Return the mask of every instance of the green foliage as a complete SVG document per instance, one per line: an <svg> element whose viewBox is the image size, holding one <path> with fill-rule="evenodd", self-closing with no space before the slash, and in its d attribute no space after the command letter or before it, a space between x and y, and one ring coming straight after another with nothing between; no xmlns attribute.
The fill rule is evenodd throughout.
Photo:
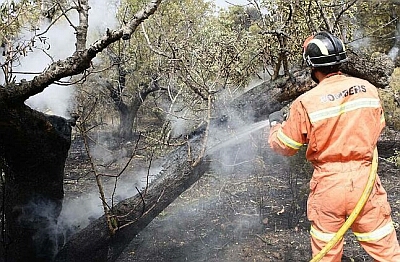
<svg viewBox="0 0 400 262"><path fill-rule="evenodd" d="M236 86L245 86L249 79L259 67L259 52L260 36L245 30L236 30L226 25L229 21L217 17L210 2L188 0L182 1L172 0L164 2L153 16L145 22L142 30L138 30L124 49L123 53L131 59L124 65L129 68L131 83L140 82L134 79L143 79L150 75L158 75L160 83L172 91L171 96L177 95L174 91L178 90L182 94L187 94L190 101L203 100L211 93L222 88ZM122 15L130 16L141 2L135 1L127 1L128 8L122 7L120 16L123 22Z"/></svg>
<svg viewBox="0 0 400 262"><path fill-rule="evenodd" d="M354 16L357 23L357 31L353 41L362 38L368 39L368 44L361 48L369 52L379 52L386 53L392 46L394 42L394 35L398 18L397 16L400 6L392 1L361 1L357 6Z"/></svg>
<svg viewBox="0 0 400 262"><path fill-rule="evenodd" d="M27 54L33 48L35 41L32 39L20 39L19 35L22 28L26 28L29 30L35 30L40 16L40 9L34 1L23 0L21 1L5 1L0 4L0 17L1 21L0 28L0 42L2 49L2 57L4 58L4 62L0 64L4 77L1 81L5 83L9 83L14 80L13 69L14 63L18 60L20 56L26 56Z"/></svg>
<svg viewBox="0 0 400 262"><path fill-rule="evenodd" d="M141 87L152 84L155 79L162 88L168 90L168 102L156 101L158 108L152 107L147 111L168 111L168 114L192 120L198 124L207 119L207 100L209 96L226 88L233 93L246 87L249 82L261 72L267 72L273 77L279 77L281 73L288 74L291 70L302 66L302 43L309 35L320 30L332 30L350 44L355 38L369 36L378 40L393 35L393 23L388 23L395 7L388 2L383 3L371 1L339 1L329 0L283 1L250 1L246 7L234 6L217 14L211 3L204 0L168 0L163 2L155 14L143 23L129 41L122 41L109 49L110 64L115 70L107 72L107 77L114 83L119 83L121 70L126 73L126 85L121 93L121 101L129 101ZM129 20L148 0L124 0L118 14L121 24ZM372 46L372 49L388 48L390 44ZM387 116L390 121L398 116ZM372 12L377 16L367 15Z"/></svg>
<svg viewBox="0 0 400 262"><path fill-rule="evenodd" d="M325 30L331 31L339 35L345 40L353 38L353 32L357 29L355 21L355 15L357 12L357 5L350 5L351 1L281 1L254 1L252 5L245 7L235 6L220 14L220 23L228 30L242 32L247 30L253 44L247 47L258 51L256 59L253 60L253 64L260 70L268 71L273 77L277 77L284 70L283 74L288 74L291 69L301 66L302 58L302 46L305 39L310 35L318 31Z"/></svg>
<svg viewBox="0 0 400 262"><path fill-rule="evenodd" d="M22 26L27 26L29 25L33 27L37 24L40 14L40 9L35 1L31 1L27 0L17 1L9 0L1 3L0 8L0 17L1 21L0 28L0 40L4 43L5 41L9 41L19 33Z"/></svg>

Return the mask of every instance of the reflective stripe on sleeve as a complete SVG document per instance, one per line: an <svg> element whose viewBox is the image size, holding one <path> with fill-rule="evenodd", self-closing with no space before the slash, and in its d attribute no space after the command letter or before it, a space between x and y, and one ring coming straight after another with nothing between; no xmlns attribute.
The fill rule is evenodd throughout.
<svg viewBox="0 0 400 262"><path fill-rule="evenodd" d="M279 128L277 135L277 137L282 143L288 147L292 148L296 150L300 149L300 148L303 144L300 143L294 140L287 136L283 133L282 128Z"/></svg>
<svg viewBox="0 0 400 262"><path fill-rule="evenodd" d="M314 112L310 113L309 116L311 122L314 123L321 120L338 116L346 112L362 108L376 108L380 107L380 103L379 99L371 98L363 98L344 103L338 106L328 108Z"/></svg>
<svg viewBox="0 0 400 262"><path fill-rule="evenodd" d="M389 223L382 227L374 231L366 233L358 233L354 232L354 234L356 237L358 241L373 241L381 239L386 236L390 234L394 229L393 223L391 222L389 222Z"/></svg>
<svg viewBox="0 0 400 262"><path fill-rule="evenodd" d="M311 236L317 239L325 242L329 242L335 235L335 233L325 233L320 231L316 229L312 226L311 227L310 232Z"/></svg>

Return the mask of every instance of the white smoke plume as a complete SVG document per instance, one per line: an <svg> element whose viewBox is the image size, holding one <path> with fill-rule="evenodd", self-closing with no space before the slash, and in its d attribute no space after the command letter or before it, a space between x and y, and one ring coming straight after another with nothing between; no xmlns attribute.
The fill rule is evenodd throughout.
<svg viewBox="0 0 400 262"><path fill-rule="evenodd" d="M76 40L73 28L70 26L69 22L64 19L51 26L42 42L37 41L37 47L33 52L29 52L27 56L21 58L20 66L14 70L23 73L17 75L17 80L23 79L30 80L38 73L47 67L51 63L60 59L64 59L72 54L75 50L75 42ZM75 106L75 86L61 86L54 84L47 88L41 93L29 98L26 102L27 105L36 110L49 114L58 115L67 118ZM116 17L116 11L118 0L111 1L103 0L90 0L91 7L89 14L88 43L90 44L106 32L106 28L116 28L118 24ZM78 22L76 13L69 13L69 18L76 26ZM42 32L48 28L49 23L44 21L37 33ZM23 32L23 38L29 39L33 36L33 32ZM62 79L62 81L68 81L68 79ZM25 74L26 72L34 74Z"/></svg>
<svg viewBox="0 0 400 262"><path fill-rule="evenodd" d="M22 74L17 74L17 80L25 79L30 80L53 62L67 57L72 54L75 48L74 44L75 40L75 36L73 30L66 21L60 21L52 26L41 41L36 41L36 48L20 59L20 66L14 70ZM69 119L69 113L74 106L74 100L75 88L72 86L61 86L54 84L47 88L41 93L29 98L26 102L27 105L34 109L45 113L58 115ZM33 36L33 32L23 32L23 38L29 39ZM44 30L50 25L44 21L40 27L39 33ZM68 79L62 79L62 81L68 81ZM73 22L76 19L71 18Z"/></svg>
<svg viewBox="0 0 400 262"><path fill-rule="evenodd" d="M71 197L64 200L62 211L58 219L58 227L57 225L58 234L63 234L65 241L69 235L86 227L91 221L100 217L103 213L102 203L99 197L98 189L94 181L89 188L85 189L85 192L75 197ZM103 181L104 191L109 206L115 205L121 201L133 196L137 194L137 190L142 190L147 184L147 176L150 183L161 170L159 166L156 167L151 167L148 169L139 168L123 174L118 179L117 183L115 183L115 179L110 179L107 181Z"/></svg>

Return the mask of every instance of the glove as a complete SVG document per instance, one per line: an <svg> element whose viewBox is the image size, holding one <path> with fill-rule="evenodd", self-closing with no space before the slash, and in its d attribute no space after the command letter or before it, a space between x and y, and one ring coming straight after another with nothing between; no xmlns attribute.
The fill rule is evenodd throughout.
<svg viewBox="0 0 400 262"><path fill-rule="evenodd" d="M282 123L285 119L285 117L282 111L281 110L273 112L269 116L269 120L270 126L273 126L277 124L278 123Z"/></svg>

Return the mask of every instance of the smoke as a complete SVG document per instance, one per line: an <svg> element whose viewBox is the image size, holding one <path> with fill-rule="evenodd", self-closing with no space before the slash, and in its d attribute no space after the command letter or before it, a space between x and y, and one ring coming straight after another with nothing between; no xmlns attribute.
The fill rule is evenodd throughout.
<svg viewBox="0 0 400 262"><path fill-rule="evenodd" d="M271 75L268 71L269 69L271 73L274 69L270 66L268 67L262 71L259 72L256 77L255 77L250 81L248 85L245 89L245 93L246 92L259 85L271 79ZM279 73L282 74L283 72L283 67L282 67Z"/></svg>
<svg viewBox="0 0 400 262"><path fill-rule="evenodd" d="M243 169L249 168L257 158L261 146L265 143L265 139L262 135L264 129L270 125L267 119L266 121L254 122L253 115L251 108L247 110L243 109L239 112L232 109L228 111L228 112L225 120L216 125L213 125L210 129L210 136L208 141L207 150L208 154L214 159L211 166L213 172L223 175L233 173L231 172L239 167Z"/></svg>
<svg viewBox="0 0 400 262"><path fill-rule="evenodd" d="M58 249L64 245L71 235L84 228L104 214L101 199L100 201L97 185L92 179L85 189L85 192L64 199L61 211L59 206L54 202L42 197L35 197L26 205L19 208L21 214L19 217L19 222L27 227L35 230L34 240L38 254L56 254ZM148 180L150 181L162 170L158 167L147 169L138 169L121 175L116 183L116 179L103 179L104 192L107 198L106 200L108 206L114 205L121 201L137 194L137 189L139 190L146 186Z"/></svg>
<svg viewBox="0 0 400 262"><path fill-rule="evenodd" d="M353 38L354 40L347 45L351 46L354 50L359 50L364 48L368 48L371 44L371 38L367 36L364 36L364 30L360 29L354 32Z"/></svg>
<svg viewBox="0 0 400 262"><path fill-rule="evenodd" d="M103 132L98 132L96 138L96 143L90 146L90 151L91 157L97 161L97 162L101 163L105 166L107 166L123 161L129 157L129 152L125 147L121 147L119 143L119 138L114 137L114 134L110 134Z"/></svg>
<svg viewBox="0 0 400 262"><path fill-rule="evenodd" d="M388 55L393 61L398 57L399 51L399 47L395 46L393 46L388 53Z"/></svg>
<svg viewBox="0 0 400 262"><path fill-rule="evenodd" d="M226 175L232 175L238 167L244 169L253 168L259 149L259 145L264 142L260 136L264 128L268 125L268 121L254 122L252 110L241 110L239 113L236 109L221 105L216 115L227 115L227 118L222 117L214 124L210 128L207 152L214 159L210 172L215 173L222 178ZM91 181L90 188L85 188L85 194L69 198L64 201L62 211L58 221L58 233L64 235L63 239L85 227L93 220L103 215L103 210L95 182ZM137 194L137 189L141 189L146 186L148 173L150 182L161 172L161 165L153 162L153 168L141 167L135 162L136 169L121 176L116 187L112 178L105 180L105 193L110 206L112 194L115 188L113 204ZM94 146L91 151L91 155L100 162L110 165L120 166L127 161L130 154L125 150L110 151L106 149L111 144L104 144L104 146ZM184 119L193 119L197 116L190 114L190 109L184 113L185 118L177 117L183 121L173 121L175 130L188 130L192 125L191 121L184 121ZM258 219L247 220L238 217L238 221L234 221L235 225L233 234L240 235L240 231L251 227L253 223L257 223ZM199 210L194 201L193 206L185 206L184 210L177 210L183 224L186 218L190 220ZM219 199L221 195L215 195L201 198L203 208L209 208L221 203ZM222 95L219 99L218 104L229 104L225 99L229 100L229 95ZM105 135L104 139L98 138L98 140L110 143L111 138ZM215 189L222 185L214 184ZM209 241L218 241L218 237L214 239Z"/></svg>
<svg viewBox="0 0 400 262"><path fill-rule="evenodd" d="M199 119L195 114L194 110L191 110L191 106L179 105L176 102L172 107L167 115L167 118L171 125L171 135L176 138L184 135L189 134L197 129L202 123Z"/></svg>
<svg viewBox="0 0 400 262"><path fill-rule="evenodd" d="M21 57L19 66L14 70L20 73L16 75L16 80L26 79L31 80L36 75L53 62L67 57L73 54L75 47L76 36L74 30L66 19L59 21L50 27L43 37L36 41L35 47L32 52L28 52L26 56ZM76 90L74 86L61 86L56 84L52 84L39 94L29 98L25 103L32 108L44 113L57 115L66 118L70 118L70 113L76 105L75 100ZM89 14L88 43L95 41L100 36L105 33L107 28L115 28L118 24L116 17L116 11L118 0L111 1L103 0L90 0L91 7ZM69 12L69 20L77 26L78 21L77 14ZM43 21L37 34L45 31L50 25L48 21ZM29 31L27 32L22 32L21 38L25 39L29 39L33 37L33 32ZM69 78L60 80L68 82Z"/></svg>
<svg viewBox="0 0 400 262"><path fill-rule="evenodd" d="M218 249L222 258L225 251L231 252L231 249L226 247L248 237L250 233L259 230L262 226L255 196L258 192L255 175L262 145L265 144L264 129L269 127L268 120L258 122L253 118L254 112L250 109L239 109L228 106L231 99L229 92L225 94L221 93L214 103L218 106L213 113L212 125L209 130L206 154L211 162L211 167L204 176L175 202L170 205L160 216L134 239L132 244L125 250L126 256L122 255L117 261L139 260L166 261L173 260L202 261L212 258L210 249ZM176 130L183 130L188 129L184 121L174 121ZM163 243L159 253L148 246L157 245ZM196 117L187 111L185 117L189 119ZM171 236L166 238L160 237L159 241L154 241L154 236ZM248 208L254 200L254 208ZM245 180L253 181L245 184ZM135 250L135 254L132 254L131 250ZM193 242L187 240L193 238Z"/></svg>
<svg viewBox="0 0 400 262"><path fill-rule="evenodd" d="M91 180L91 184L84 196L66 198L63 203L62 210L56 210L57 205L51 201L43 198L35 198L28 204L21 208L22 214L19 219L23 223L37 225L35 239L39 254L43 247L51 248L53 253L57 253L57 248L73 233L87 226L90 222L103 214L103 210L95 182ZM55 61L64 59L72 55L75 50L76 34L70 23L78 25L78 13L68 12L68 20L62 19L51 25L48 20L43 20L36 32L28 30L22 31L18 38L22 41L29 41L39 34L44 33L40 38L36 38L35 45L23 56L19 57L18 64L13 70L16 81L31 80ZM47 114L57 115L68 119L75 106L76 86L69 85L52 84L42 92L26 100L25 104L34 109ZM118 24L116 17L116 10L119 0L110 1L106 0L90 0L88 39L89 45L106 32L107 28L115 29ZM142 188L147 180L142 178L147 176L148 170L140 170L134 173L123 174L118 181L117 187L114 178L104 182L105 190L110 206L137 193L136 188ZM110 161L117 159L126 159L126 152L119 152L119 155L107 155ZM68 83L71 78L64 78L59 81ZM149 170L150 177L159 170ZM39 223L36 221L44 221Z"/></svg>
<svg viewBox="0 0 400 262"><path fill-rule="evenodd" d="M98 188L94 180L92 180L85 190L85 192L75 196L67 198L64 201L62 210L58 220L57 231L64 236L64 240L67 240L68 236L88 226L90 222L100 217L103 213L102 201L100 200L99 195ZM114 205L124 200L137 194L137 190L143 189L147 184L147 176L150 183L161 170L159 166L147 169L141 168L130 171L121 175L116 182L116 178L106 178L102 180L105 195L107 199L108 206Z"/></svg>
<svg viewBox="0 0 400 262"><path fill-rule="evenodd" d="M259 134L268 122L254 123L251 110L238 112L234 108L222 107L214 114L221 117L219 122L210 127L210 137L208 141L207 151L218 161L213 161L211 172L214 172L222 176L231 173L236 167L241 166L247 168L252 165L257 155L258 145L264 141L260 140ZM75 197L65 199L62 210L57 222L46 226L46 232L53 231L55 236L61 235L60 241L65 241L71 234L87 226L90 222L103 214L103 210L95 182L91 181L93 187L85 189L85 193ZM62 59L72 54L74 50L75 36L71 27L66 22L57 24L46 34L46 41L42 43L44 50L48 48L49 57L42 52L34 52L21 60L21 66L18 71L40 72L54 60L49 58ZM75 92L74 88L52 85L43 92L27 100L28 105L43 112L52 112L61 116L68 116L68 112L74 105L74 98ZM142 189L146 184L147 173L150 172L150 180L160 172L159 167L148 170L144 168L122 176L115 189L115 179L105 180L105 192L110 205L119 201L135 195L137 188ZM89 15L89 39L96 39L96 34L103 33L107 27L111 27L117 23L113 16L115 12L110 8L114 5L104 0L91 0L92 6ZM172 131L174 135L185 134L199 123L194 120L198 117L189 109L181 114L171 117L172 123ZM127 159L127 151L118 151L117 155L98 147L92 149L93 156L109 164L118 159ZM52 205L44 201L31 204L33 212L38 213L43 217L50 216L52 209ZM239 234L243 226L248 227L248 221L237 221L235 234ZM203 200L211 206L217 201L216 196ZM219 97L219 103L227 105L228 97ZM189 217L190 209L185 209L185 213ZM44 237L40 233L37 238ZM55 221L52 217L48 221ZM253 87L258 83L253 82ZM22 75L26 77L30 75Z"/></svg>
<svg viewBox="0 0 400 262"><path fill-rule="evenodd" d="M98 37L104 34L108 28L110 29L114 29L118 27L119 23L116 17L117 8L120 4L120 0L89 0L89 5L92 7L89 11L89 26L88 31L89 29L88 44L98 39Z"/></svg>
<svg viewBox="0 0 400 262"><path fill-rule="evenodd" d="M56 85L52 85L47 88L41 93L32 97L25 101L28 106L38 111L51 115L55 115L60 116L66 118L70 118L70 113L75 105L74 95L75 89L74 87L61 87Z"/></svg>
<svg viewBox="0 0 400 262"><path fill-rule="evenodd" d="M34 48L24 56L20 57L19 62L19 66L14 70L16 73L16 80L26 79L31 81L35 76L41 72L53 62L58 60L63 59L72 54L75 48L74 42L75 38L74 31L66 20L58 22L51 26L47 33L42 38L36 40ZM60 86L53 83L42 92L26 100L25 103L33 109L46 113L61 116L68 119L70 111L75 106L74 102L75 88L72 86ZM34 37L34 32L30 31L25 31L21 33L21 38L28 40ZM39 34L49 27L48 21L43 21L36 34ZM68 79L62 79L61 81L68 82ZM77 21L72 16L71 21Z"/></svg>
<svg viewBox="0 0 400 262"><path fill-rule="evenodd" d="M27 229L33 230L36 232L33 237L38 257L42 257L48 260L54 255L55 255L57 251L58 235L54 233L57 231L57 226L56 222L59 211L59 206L53 201L37 196L32 199L28 204L22 207L18 207L19 211L21 214L18 219L21 226L25 227Z"/></svg>

